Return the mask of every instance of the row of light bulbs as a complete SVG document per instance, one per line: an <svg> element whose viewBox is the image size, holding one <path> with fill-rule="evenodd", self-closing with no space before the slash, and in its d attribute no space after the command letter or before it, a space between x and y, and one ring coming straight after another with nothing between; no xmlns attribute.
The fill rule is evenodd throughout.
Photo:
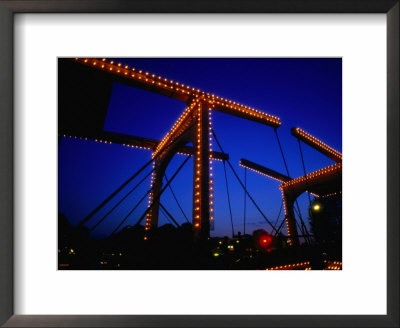
<svg viewBox="0 0 400 328"><path fill-rule="evenodd" d="M167 143L167 142L171 140L175 133L179 128L179 130L183 129L181 124L191 113L196 106L198 102L197 98L196 100L189 105L174 124L170 131L164 136L156 148L153 154L153 158L158 155L159 151L164 148L164 147Z"/></svg>
<svg viewBox="0 0 400 328"><path fill-rule="evenodd" d="M306 270L309 268L310 270L310 262L302 262L300 263L292 264L277 266L265 269L266 271L279 270L288 270L302 268L307 267Z"/></svg>
<svg viewBox="0 0 400 328"><path fill-rule="evenodd" d="M298 133L297 134L303 137L309 141L327 151L336 157L340 160L342 160L342 154L336 150L326 144L320 140L311 135L303 130L299 128L297 128L294 130Z"/></svg>
<svg viewBox="0 0 400 328"><path fill-rule="evenodd" d="M326 198L334 196L341 194L343 193L340 191L339 192L335 192L331 193L321 196L321 198Z"/></svg>
<svg viewBox="0 0 400 328"><path fill-rule="evenodd" d="M197 102L196 109L197 107L197 137L196 148L197 154L195 164L195 180L194 211L194 227L197 231L201 226L201 216L205 214L202 212L201 195L202 192L201 183L202 182L201 177L201 163L202 149L201 134L202 130L201 119L201 114L202 108L201 103Z"/></svg>
<svg viewBox="0 0 400 328"><path fill-rule="evenodd" d="M280 188L284 205L285 221L286 226L289 239L288 239L290 247L291 245L292 247L294 243L292 238L289 238L293 235L292 234L289 223L289 215L287 205L287 201L285 196L284 195L283 187L282 189L280 184Z"/></svg>
<svg viewBox="0 0 400 328"><path fill-rule="evenodd" d="M89 140L96 142L96 143L113 144L113 142L108 140L105 140L97 138L93 138L83 137L65 134L63 134L62 137L72 139L88 141ZM121 146L129 148L144 149L149 150L153 150L153 148L151 147L134 145L132 144L123 144L117 143L115 144L120 144Z"/></svg>
<svg viewBox="0 0 400 328"><path fill-rule="evenodd" d="M154 196L153 190L155 179L156 174L155 169L155 161L153 161L152 165L153 171L151 176L151 180L150 184L151 192L149 193L148 204L148 208L150 207L153 202ZM150 229L152 221L153 208L150 208L146 216L145 227L145 235L144 240L147 240L148 238L147 233Z"/></svg>
<svg viewBox="0 0 400 328"><path fill-rule="evenodd" d="M243 106L235 103L234 101L231 105L231 103L227 103L218 101L215 101L215 104L220 105L223 107L227 107L231 109L236 110L244 114L266 121L266 123L275 127L279 127L281 124L280 119L276 117L254 109L243 108Z"/></svg>
<svg viewBox="0 0 400 328"><path fill-rule="evenodd" d="M211 157L212 149L212 116L211 118L212 112L213 107L209 107L208 112L208 125L209 147L209 186L209 211L210 215L209 217L210 223L210 225L213 229L214 225L214 189L213 168L212 164L213 164Z"/></svg>
<svg viewBox="0 0 400 328"><path fill-rule="evenodd" d="M240 111L242 113L265 120L269 124L271 124L277 127L281 125L280 119L275 116L267 114L259 110L235 102L200 90L166 78L138 70L131 68L127 65L123 66L121 63L115 64L113 60L108 62L104 57L102 60L95 58L75 58L75 60L90 66L108 71L114 74L119 74L139 81L145 83L168 89L189 96L204 96L205 100L217 103L220 106Z"/></svg>
<svg viewBox="0 0 400 328"><path fill-rule="evenodd" d="M325 269L323 270L341 270L342 268L342 262L340 261L330 261L324 260L324 263L327 265Z"/></svg>
<svg viewBox="0 0 400 328"><path fill-rule="evenodd" d="M201 218L204 214L201 208L201 196L202 192L201 188L202 166L202 155L203 147L202 142L203 130L207 128L203 126L202 115L203 111L207 110L204 106L204 103L199 103L197 115L198 115L197 124L197 151L195 177L195 201L194 228L198 230L201 226ZM214 182L212 170L212 161L211 156L212 148L212 136L211 117L211 113L212 107L208 107L208 116L207 122L208 128L208 147L207 151L209 155L208 166L209 178L208 189L209 202L208 206L209 216L210 225L213 225L214 217L214 187L213 182Z"/></svg>
<svg viewBox="0 0 400 328"><path fill-rule="evenodd" d="M240 162L239 165L244 168L248 169L262 175L273 179L282 183L283 182L285 181L283 180L282 180L274 176L270 175L267 174L251 167L249 167L245 165Z"/></svg>
<svg viewBox="0 0 400 328"><path fill-rule="evenodd" d="M296 184L303 181L312 179L319 176L324 175L331 174L331 172L341 170L343 164L339 163L335 163L335 164L313 172L301 177L290 180L291 181L286 182L281 185L284 188Z"/></svg>
<svg viewBox="0 0 400 328"><path fill-rule="evenodd" d="M86 137L75 136L71 135L63 134L62 137L72 139L82 140L86 141L90 140L96 142L108 144L112 144L113 142L106 140L98 139L94 139ZM140 149L153 150L153 148L151 147L145 146L141 146L130 144L119 144L124 147L131 148ZM188 152L177 152L178 156L179 155L191 156L194 155ZM218 161L222 162L223 160L219 158L213 157L212 153L211 155L210 153L210 158L214 161Z"/></svg>

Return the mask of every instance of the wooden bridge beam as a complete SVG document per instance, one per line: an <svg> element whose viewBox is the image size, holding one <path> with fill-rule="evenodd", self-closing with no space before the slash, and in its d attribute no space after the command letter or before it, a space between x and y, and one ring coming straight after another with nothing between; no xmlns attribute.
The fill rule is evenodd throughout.
<svg viewBox="0 0 400 328"><path fill-rule="evenodd" d="M70 139L90 140L110 144L114 143L123 145L123 146L135 148L144 149L154 150L160 142L159 140L140 137L116 133L108 132L104 132L94 135L95 134L75 133L70 133L61 133L59 137L72 138ZM221 161L229 159L229 154L219 152L215 151L211 151L211 158L214 160L219 160ZM192 156L195 151L193 147L189 146L181 146L177 151L177 153Z"/></svg>
<svg viewBox="0 0 400 328"><path fill-rule="evenodd" d="M145 72L117 63L103 59L93 58L74 58L76 62L87 66L93 69L102 71L117 81L179 100L190 104L195 97L203 97L203 101L208 103L216 110L232 115L274 127L279 127L281 123L279 118L250 107L200 90L166 78Z"/></svg>
<svg viewBox="0 0 400 328"><path fill-rule="evenodd" d="M299 128L292 128L291 130L291 134L299 140L302 141L323 154L334 161L338 163L342 163L342 154L326 144L303 130Z"/></svg>
<svg viewBox="0 0 400 328"><path fill-rule="evenodd" d="M271 169L265 167L261 165L245 159L240 159L240 160L239 164L243 167L247 168L261 174L269 177L273 179L277 180L281 182L287 182L291 180L291 178L278 172Z"/></svg>

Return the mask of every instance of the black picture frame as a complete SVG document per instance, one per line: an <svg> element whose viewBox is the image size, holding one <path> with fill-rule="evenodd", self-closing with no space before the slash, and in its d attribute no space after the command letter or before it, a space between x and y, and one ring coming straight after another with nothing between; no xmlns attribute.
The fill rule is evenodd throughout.
<svg viewBox="0 0 400 328"><path fill-rule="evenodd" d="M0 0L0 61L2 65L0 77L0 323L6 327L202 327L399 327L399 160L399 15L400 7L399 0L218 0L193 1L179 0L54 0ZM236 316L222 315L197 315L193 316L181 315L125 315L121 316L59 315L14 315L13 308L13 190L13 54L13 22L15 13L385 13L387 18L387 315L267 315L240 315Z"/></svg>

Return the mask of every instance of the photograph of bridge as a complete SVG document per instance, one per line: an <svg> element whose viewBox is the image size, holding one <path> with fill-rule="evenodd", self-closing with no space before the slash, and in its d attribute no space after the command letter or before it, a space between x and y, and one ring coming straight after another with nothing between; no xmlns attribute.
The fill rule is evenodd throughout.
<svg viewBox="0 0 400 328"><path fill-rule="evenodd" d="M342 270L342 59L338 58L58 58L58 270Z"/></svg>

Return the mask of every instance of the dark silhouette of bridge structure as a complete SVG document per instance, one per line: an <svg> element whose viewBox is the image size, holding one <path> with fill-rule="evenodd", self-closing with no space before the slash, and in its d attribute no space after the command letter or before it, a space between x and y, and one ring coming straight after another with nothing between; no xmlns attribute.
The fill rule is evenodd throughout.
<svg viewBox="0 0 400 328"><path fill-rule="evenodd" d="M163 183L165 172L172 158L178 153L188 155L181 167L193 156L193 196L192 227L194 240L201 242L208 239L215 219L214 210L214 180L212 167L214 159L226 162L232 169L245 191L245 196L249 197L270 225L275 237L280 232L283 223L286 223L288 243L293 246L299 245L299 237L309 235L302 218L300 226L296 221L295 212L298 196L305 192L318 197L325 197L341 193L342 185L342 154L300 128L292 128L291 133L298 141L305 175L295 178L291 177L288 170L277 130L281 125L280 118L250 107L154 74L142 71L110 60L94 58L59 58L59 137L69 137L106 143L115 143L130 147L152 150L152 159L116 190L95 209L79 223L83 225L125 186L149 165L153 167L151 174L151 188L148 193L148 207L139 219L137 225L144 221L145 239L151 238L152 229L158 227L159 211L163 206L159 200L163 192L174 178L179 170L171 177L167 183ZM275 227L261 211L238 176L229 160L229 155L224 152L213 129L211 117L213 111L218 111L262 124L270 128L274 129L286 169L286 175L246 159L241 159L240 166L281 182L280 186L285 214L284 219L279 227ZM181 101L186 104L186 108L165 136L160 140L104 131L104 124L113 82L119 82ZM300 141L307 144L334 161L335 164L313 172L306 173ZM216 140L219 149L212 149L212 138ZM299 236L298 225L303 234Z"/></svg>

